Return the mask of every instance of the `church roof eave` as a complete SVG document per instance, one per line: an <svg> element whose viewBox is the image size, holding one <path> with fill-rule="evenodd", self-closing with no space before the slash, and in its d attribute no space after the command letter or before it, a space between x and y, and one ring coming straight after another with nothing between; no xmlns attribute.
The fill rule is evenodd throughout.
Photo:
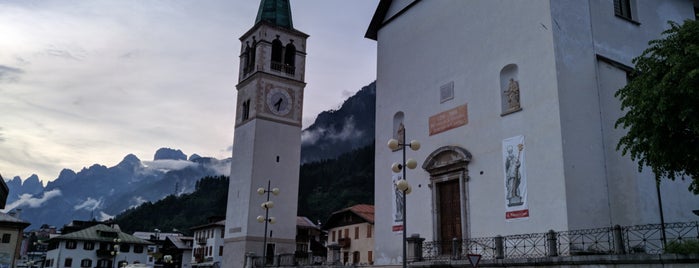
<svg viewBox="0 0 699 268"><path fill-rule="evenodd" d="M387 18L388 12L394 0L380 0L380 1L374 14L367 30L364 37L370 39L377 41L378 35L378 31L383 27L388 24L393 20L401 15L412 7L416 4L422 0L414 0L406 6L396 13Z"/></svg>

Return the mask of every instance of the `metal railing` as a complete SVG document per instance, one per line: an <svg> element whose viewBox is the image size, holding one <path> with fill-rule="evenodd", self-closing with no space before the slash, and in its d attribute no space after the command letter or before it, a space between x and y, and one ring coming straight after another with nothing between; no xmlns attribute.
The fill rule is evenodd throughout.
<svg viewBox="0 0 699 268"><path fill-rule="evenodd" d="M665 224L664 229L660 224L640 225L622 227L618 225L608 228L587 229L556 232L552 230L546 233L519 234L515 235L475 238L462 240L442 241L431 241L422 243L422 256L413 256L412 261L429 260L464 259L469 254L480 254L482 259L514 259L552 257L557 256L592 255L637 254L659 254L666 253L666 245L672 243L679 243L692 240L699 241L699 222L688 222L686 223L673 223ZM663 240L663 233L665 233L665 244Z"/></svg>

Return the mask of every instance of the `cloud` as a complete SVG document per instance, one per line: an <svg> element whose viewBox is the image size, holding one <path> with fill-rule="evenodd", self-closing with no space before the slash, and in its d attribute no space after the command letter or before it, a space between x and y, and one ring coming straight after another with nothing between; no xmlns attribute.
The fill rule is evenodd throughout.
<svg viewBox="0 0 699 268"><path fill-rule="evenodd" d="M131 198L131 203L134 203L128 208L134 208L148 201L144 198L140 196L136 196Z"/></svg>
<svg viewBox="0 0 699 268"><path fill-rule="evenodd" d="M10 83L17 82L19 79L19 75L25 72L22 69L10 67L8 66L0 65L0 83Z"/></svg>
<svg viewBox="0 0 699 268"><path fill-rule="evenodd" d="M108 214L102 211L100 211L99 216L99 221L106 221L110 219L112 219L116 216Z"/></svg>
<svg viewBox="0 0 699 268"><path fill-rule="evenodd" d="M177 160L165 159L167 160L144 161L142 162L146 167L154 169L163 170L178 170L183 169L187 167L199 165L198 164L190 161L184 160Z"/></svg>
<svg viewBox="0 0 699 268"><path fill-rule="evenodd" d="M2 133L3 128L1 126L0 129L0 142L4 142L6 140L3 135L3 131Z"/></svg>
<svg viewBox="0 0 699 268"><path fill-rule="evenodd" d="M29 194L24 194L19 197L19 199L13 202L5 207L4 212L10 211L16 208L21 207L26 207L35 208L40 206L47 201L55 197L62 195L61 191L57 189L45 192L44 192L42 197L38 198L34 197Z"/></svg>
<svg viewBox="0 0 699 268"><path fill-rule="evenodd" d="M336 142L340 142L356 138L361 137L363 132L356 129L356 125L352 116L349 116L345 121L339 133L333 129L317 128L316 129L303 131L301 136L302 144L315 144L320 138L324 138Z"/></svg>
<svg viewBox="0 0 699 268"><path fill-rule="evenodd" d="M83 209L89 211L93 211L101 207L103 203L103 199L101 198L98 200L89 197L82 203L74 206L74 210L79 210Z"/></svg>

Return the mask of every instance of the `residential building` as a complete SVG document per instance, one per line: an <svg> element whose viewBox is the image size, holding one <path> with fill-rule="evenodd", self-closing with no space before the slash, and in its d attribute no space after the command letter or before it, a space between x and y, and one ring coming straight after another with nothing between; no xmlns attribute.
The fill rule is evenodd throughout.
<svg viewBox="0 0 699 268"><path fill-rule="evenodd" d="M167 236L162 247L160 251L163 257L163 265L167 268L187 268L192 267L192 261L193 237L177 236Z"/></svg>
<svg viewBox="0 0 699 268"><path fill-rule="evenodd" d="M23 238L23 230L31 224L18 218L17 212L10 212L9 214L0 212L0 268L12 268L19 264L18 261L20 258L20 250Z"/></svg>
<svg viewBox="0 0 699 268"><path fill-rule="evenodd" d="M370 265L374 263L374 205L361 204L333 212L323 227L328 233L328 263L340 263L346 265Z"/></svg>
<svg viewBox="0 0 699 268"><path fill-rule="evenodd" d="M684 222L697 220L691 211L699 208L699 198L687 191L689 180L662 180L657 192L655 176L648 167L639 173L637 163L615 149L625 130L616 128L615 121L623 114L614 92L626 84L635 57L648 47L648 41L660 38L669 20L677 22L695 18L696 0L662 0L498 1L488 0L452 1L380 0L365 37L377 41L376 140L375 164L376 246L376 264L399 264L402 253L401 233L417 234L429 241L446 241L483 237L628 225L660 223L660 195L666 222ZM391 170L392 163L402 163L404 156L400 147L420 165L416 170L407 169L404 179L402 169ZM385 147L391 137L406 145L415 139L423 145L417 151L401 146L395 151ZM405 204L395 184L406 178L411 187ZM441 253L448 254L451 248L446 243Z"/></svg>
<svg viewBox="0 0 699 268"><path fill-rule="evenodd" d="M49 244L44 267L58 267L62 268L71 267L90 267L111 268L124 266L128 264L144 264L147 262L148 254L146 247L152 244L152 243L103 224L98 224L87 228L69 233L53 237L48 240Z"/></svg>
<svg viewBox="0 0 699 268"><path fill-rule="evenodd" d="M7 198L9 194L9 189L7 185L1 175L0 176L0 209L4 209L6 204Z"/></svg>
<svg viewBox="0 0 699 268"><path fill-rule="evenodd" d="M225 220L221 220L217 221L211 221L210 223L190 228L193 233L192 261L192 267L213 267L217 265L220 265L223 258L224 246L224 236Z"/></svg>
<svg viewBox="0 0 699 268"><path fill-rule="evenodd" d="M175 230L171 233L166 233L157 228L152 232L138 231L133 233L134 236L147 241L153 243L147 247L148 257L148 261L144 264L150 267L161 267L165 265L165 258L166 254L163 253L163 248L166 246L168 238L173 237L183 237L183 235ZM174 259L170 259L171 263ZM173 256L167 257L172 258Z"/></svg>

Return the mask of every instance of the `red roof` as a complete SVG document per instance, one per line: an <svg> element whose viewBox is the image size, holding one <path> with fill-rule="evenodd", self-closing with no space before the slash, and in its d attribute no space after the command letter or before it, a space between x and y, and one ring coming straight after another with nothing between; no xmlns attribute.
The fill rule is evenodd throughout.
<svg viewBox="0 0 699 268"><path fill-rule="evenodd" d="M360 204L354 206L337 211L331 214L331 215L326 223L323 227L325 229L332 228L338 226L343 226L347 224L343 218L346 218L341 215L353 214L358 216L362 220L371 224L374 224L374 205Z"/></svg>
<svg viewBox="0 0 699 268"><path fill-rule="evenodd" d="M363 204L359 204L346 209L351 211L360 216L368 222L372 223L373 225L374 221L374 206L372 205Z"/></svg>

